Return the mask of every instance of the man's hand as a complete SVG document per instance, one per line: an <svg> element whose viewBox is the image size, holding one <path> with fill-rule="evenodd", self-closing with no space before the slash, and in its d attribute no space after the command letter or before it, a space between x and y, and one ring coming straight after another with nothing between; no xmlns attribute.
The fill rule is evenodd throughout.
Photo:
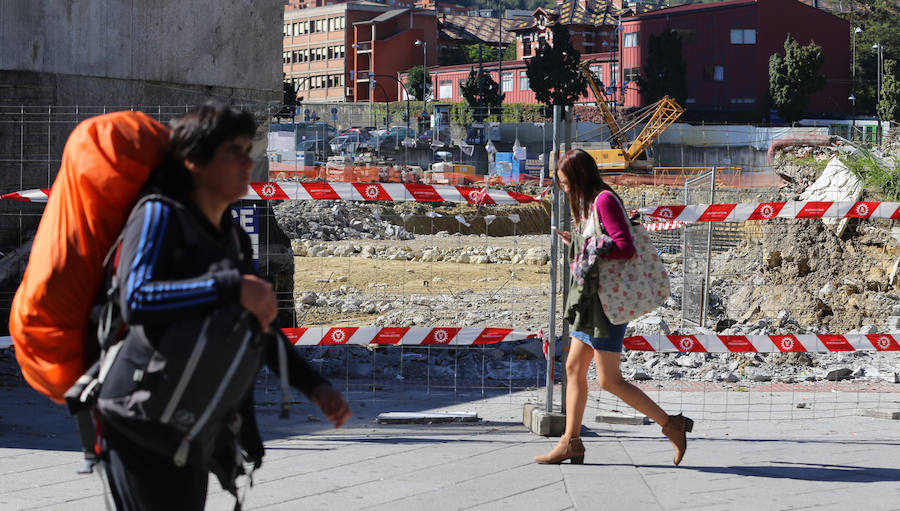
<svg viewBox="0 0 900 511"><path fill-rule="evenodd" d="M272 284L265 280L255 275L246 274L242 276L240 296L240 305L250 312L255 316L263 330L268 329L271 323L275 318L278 312L277 303Z"/></svg>
<svg viewBox="0 0 900 511"><path fill-rule="evenodd" d="M311 393L310 398L320 409L327 419L335 425L335 428L340 428L352 415L350 408L340 392L329 384L320 384Z"/></svg>

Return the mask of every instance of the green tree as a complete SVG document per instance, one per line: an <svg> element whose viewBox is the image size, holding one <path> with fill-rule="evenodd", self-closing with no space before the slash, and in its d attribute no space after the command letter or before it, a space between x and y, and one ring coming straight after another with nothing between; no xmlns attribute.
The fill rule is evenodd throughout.
<svg viewBox="0 0 900 511"><path fill-rule="evenodd" d="M687 97L686 62L683 58L681 38L676 31L666 28L660 35L649 35L648 57L643 76L639 76L636 82L646 103L653 103L668 95L683 105Z"/></svg>
<svg viewBox="0 0 900 511"><path fill-rule="evenodd" d="M535 92L538 101L547 105L572 105L587 90L587 83L578 68L580 61L580 53L572 47L568 29L560 24L556 24L551 27L553 45L543 44L532 58L526 61L526 71L531 89Z"/></svg>
<svg viewBox="0 0 900 511"><path fill-rule="evenodd" d="M407 80L406 85L408 93L413 96L416 101L423 101L425 97L429 95L432 89L430 75L423 66L414 66L407 71Z"/></svg>
<svg viewBox="0 0 900 511"><path fill-rule="evenodd" d="M470 63L468 45L445 45L440 48L438 60L440 65L457 65Z"/></svg>
<svg viewBox="0 0 900 511"><path fill-rule="evenodd" d="M837 14L850 22L850 45L853 40L853 32L857 26L863 30L855 36L856 70L855 91L857 112L874 115L877 101L876 94L878 79L877 51L873 50L873 45L878 44L882 46L883 58L900 62L900 17L896 0L855 0L853 9L845 13ZM855 51L851 46L850 51Z"/></svg>
<svg viewBox="0 0 900 511"><path fill-rule="evenodd" d="M491 42L481 42L481 52L479 55L479 43L472 44L445 46L441 48L439 56L440 65L477 64L481 62L493 62L497 60L497 41ZM516 45L509 41L505 41L503 47L503 60L506 61L516 60Z"/></svg>
<svg viewBox="0 0 900 511"><path fill-rule="evenodd" d="M824 63L824 55L820 47L814 43L802 47L789 34L784 43L785 55L776 53L770 56L769 65L769 87L768 92L771 103L781 118L788 122L799 120L803 116L808 100L809 95L823 89L826 83L826 77L818 73Z"/></svg>
<svg viewBox="0 0 900 511"><path fill-rule="evenodd" d="M884 63L884 76L877 111L879 119L886 121L900 122L900 83L896 75L896 61L887 59Z"/></svg>
<svg viewBox="0 0 900 511"><path fill-rule="evenodd" d="M500 110L505 94L501 93L499 85L488 73L484 73L483 69L476 70L472 68L467 79L460 85L460 91L467 104L471 107L482 107L477 109L474 115L476 122L482 121L486 115L486 111L491 110Z"/></svg>

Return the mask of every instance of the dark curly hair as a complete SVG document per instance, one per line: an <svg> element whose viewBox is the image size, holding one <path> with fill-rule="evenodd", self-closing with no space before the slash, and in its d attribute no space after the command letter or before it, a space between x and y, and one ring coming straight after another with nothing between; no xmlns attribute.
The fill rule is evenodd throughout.
<svg viewBox="0 0 900 511"><path fill-rule="evenodd" d="M151 185L163 193L176 197L185 197L193 188L193 181L189 172L183 164L186 159L201 165L207 164L213 157L217 148L224 142L239 136L255 137L257 123L250 113L220 101L210 101L170 120L170 139L164 165L151 177Z"/></svg>

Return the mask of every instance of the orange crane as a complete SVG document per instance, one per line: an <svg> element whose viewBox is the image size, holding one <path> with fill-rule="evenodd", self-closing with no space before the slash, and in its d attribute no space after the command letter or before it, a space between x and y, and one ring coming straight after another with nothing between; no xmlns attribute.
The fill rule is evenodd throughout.
<svg viewBox="0 0 900 511"><path fill-rule="evenodd" d="M598 108L611 133L610 140L612 149L589 149L585 151L593 156L601 170L620 170L649 169L653 164L646 159L639 159L650 145L672 124L683 114L684 110L675 100L666 96L656 102L640 110L635 117L625 127L620 127L609 107L607 99L590 68L595 59L582 61L579 67L595 97ZM645 125L635 140L627 148L624 133L638 124L646 121Z"/></svg>

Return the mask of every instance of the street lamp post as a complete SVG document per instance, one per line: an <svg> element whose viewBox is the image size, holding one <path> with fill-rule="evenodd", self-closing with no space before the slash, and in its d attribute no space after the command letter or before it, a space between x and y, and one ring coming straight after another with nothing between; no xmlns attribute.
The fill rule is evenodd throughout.
<svg viewBox="0 0 900 511"><path fill-rule="evenodd" d="M883 84L883 45L877 43L872 46L873 50L876 50L876 71L877 75L876 90L875 113L879 120L881 120L878 114L878 105L881 99L880 95Z"/></svg>
<svg viewBox="0 0 900 511"><path fill-rule="evenodd" d="M856 35L862 32L861 27L856 27L853 32L852 41L852 85L851 94L848 98L852 104L852 119L850 139L853 141L856 130L855 124L856 118L856 99L855 95L856 77Z"/></svg>
<svg viewBox="0 0 900 511"><path fill-rule="evenodd" d="M426 85L427 67L427 42L423 40L416 40L414 44L418 46L422 46L423 52L423 76L422 81L423 103L423 109L427 114L427 89Z"/></svg>

